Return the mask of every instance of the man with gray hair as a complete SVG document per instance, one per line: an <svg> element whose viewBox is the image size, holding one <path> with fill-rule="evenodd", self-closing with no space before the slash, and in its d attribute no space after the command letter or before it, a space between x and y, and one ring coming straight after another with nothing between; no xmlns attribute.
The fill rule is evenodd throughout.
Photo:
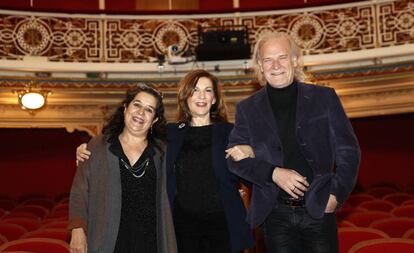
<svg viewBox="0 0 414 253"><path fill-rule="evenodd" d="M230 171L252 183L252 195L247 220L252 227L262 227L268 253L317 252L338 252L337 228L335 212L344 202L356 183L360 157L359 145L350 123L336 94L334 89L310 84L303 83L304 76L301 52L290 36L284 33L268 33L261 37L256 44L253 59L258 80L263 87L259 91L237 104L235 126L230 135L228 154L232 159L228 160ZM250 152L240 152L243 147L235 145L249 145L255 154L248 157L242 155Z"/></svg>

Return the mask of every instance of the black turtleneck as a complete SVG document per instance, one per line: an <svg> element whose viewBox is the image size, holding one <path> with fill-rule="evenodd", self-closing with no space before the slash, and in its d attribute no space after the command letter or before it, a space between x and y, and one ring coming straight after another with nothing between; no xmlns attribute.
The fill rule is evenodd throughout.
<svg viewBox="0 0 414 253"><path fill-rule="evenodd" d="M311 168L302 154L296 138L295 130L296 116L296 110L298 91L298 86L296 82L294 82L290 85L283 88L274 88L268 84L266 87L270 104L277 124L278 132L278 136L281 141L283 150L283 158L284 162L283 167L295 170L302 175L306 177L308 182L311 183L313 176ZM287 197L287 193L283 192L281 197Z"/></svg>

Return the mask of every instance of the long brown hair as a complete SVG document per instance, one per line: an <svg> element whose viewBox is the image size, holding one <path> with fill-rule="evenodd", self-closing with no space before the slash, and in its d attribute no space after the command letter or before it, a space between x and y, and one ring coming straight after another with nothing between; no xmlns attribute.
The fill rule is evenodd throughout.
<svg viewBox="0 0 414 253"><path fill-rule="evenodd" d="M215 76L208 72L202 69L192 70L180 80L179 85L178 95L177 118L178 122L183 122L188 123L191 121L192 117L190 110L187 103L187 99L193 95L194 88L196 87L198 81L201 77L205 77L212 81L214 93L216 99L216 103L211 106L210 113L210 117L211 121L215 123L220 122L228 122L227 117L226 105L221 94L221 90L219 84L219 80Z"/></svg>

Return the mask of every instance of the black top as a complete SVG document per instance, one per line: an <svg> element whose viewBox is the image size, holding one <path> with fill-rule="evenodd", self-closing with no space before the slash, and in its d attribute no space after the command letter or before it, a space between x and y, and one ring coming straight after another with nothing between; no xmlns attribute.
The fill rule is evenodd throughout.
<svg viewBox="0 0 414 253"><path fill-rule="evenodd" d="M109 149L113 154L119 157L119 164L121 177L122 197L122 203L119 230L114 252L125 253L131 252L157 253L156 232L156 170L153 159L155 152L151 144L149 143L143 153L135 164L131 167L128 159L125 155L118 137L109 139L110 146Z"/></svg>
<svg viewBox="0 0 414 253"><path fill-rule="evenodd" d="M212 125L198 127L190 127L187 132L184 138L183 144L175 164L176 168L177 192L175 203L179 205L180 209L202 219L213 219L218 216L222 216L224 211L222 205L218 192L217 182L212 163Z"/></svg>
<svg viewBox="0 0 414 253"><path fill-rule="evenodd" d="M282 143L284 164L282 166L296 171L303 176L305 176L308 182L311 183L313 176L312 169L307 162L302 153L298 144L295 133L296 127L296 109L298 88L296 82L294 82L290 85L283 88L274 88L268 84L266 87L270 103L278 128L278 136ZM289 195L283 191L280 196L283 197L288 197Z"/></svg>

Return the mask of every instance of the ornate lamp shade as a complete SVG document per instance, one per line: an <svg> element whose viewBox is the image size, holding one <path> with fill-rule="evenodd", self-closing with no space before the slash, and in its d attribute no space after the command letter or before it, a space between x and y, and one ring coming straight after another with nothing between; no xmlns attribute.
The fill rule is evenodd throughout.
<svg viewBox="0 0 414 253"><path fill-rule="evenodd" d="M43 93L35 91L25 91L20 94L19 95L19 102L23 109L34 110L40 109L41 108L45 105L46 101L47 93Z"/></svg>
<svg viewBox="0 0 414 253"><path fill-rule="evenodd" d="M18 96L18 101L23 110L29 110L29 112L33 112L44 107L47 101L47 97L51 92L47 90L43 90L37 87L36 82L32 81L27 85L26 89L22 90L16 91Z"/></svg>

